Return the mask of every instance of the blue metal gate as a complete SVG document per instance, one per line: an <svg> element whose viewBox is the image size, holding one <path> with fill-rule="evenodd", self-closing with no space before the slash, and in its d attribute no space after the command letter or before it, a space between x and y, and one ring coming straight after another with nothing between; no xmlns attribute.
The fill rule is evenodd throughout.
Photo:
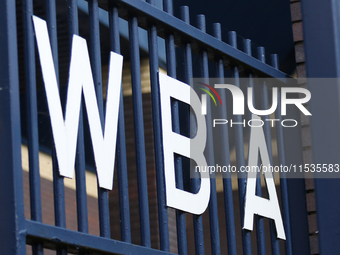
<svg viewBox="0 0 340 255"><path fill-rule="evenodd" d="M168 211L165 201L159 88L157 74L159 67L157 37L165 38L167 74L176 79L176 62L175 47L182 47L184 55L185 82L189 84L193 74L192 53L199 57L200 77L209 78L209 61L214 64L215 77L225 77L225 69L236 81L241 77L271 77L286 83L288 76L278 70L277 56L272 54L271 65L266 64L264 48L258 48L258 59L252 56L250 40L244 40L244 50L237 49L236 32L229 32L230 43L221 42L221 27L214 23L214 34L210 35L205 32L205 22L203 14L197 17L197 28L190 24L188 7L181 7L181 20L173 16L172 0L163 0L164 11L155 7L155 0L88 0L90 31L90 53L98 102L102 122L104 114L103 104L99 16L99 7L108 11L111 50L120 54L119 17L128 21L135 137L141 245L131 244L131 238L124 116L122 102L119 113L117 148L117 171L121 228L121 240L110 239L110 225L108 191L98 187L98 198L100 237L88 234L85 176L84 135L82 113L78 137L76 171L76 186L78 231L67 230L65 220L65 201L63 177L58 175L58 167L55 159L53 180L54 198L55 226L42 224L41 193L38 155L39 151L36 87L36 71L35 40L32 20L33 8L33 0L22 0L20 5L12 0L1 0L0 5L0 124L0 163L2 175L0 181L1 254L26 254L26 244L32 245L32 254L43 254L43 248L56 250L56 254L170 254L170 244L168 220ZM284 243L276 238L275 229L272 221L269 233L265 233L262 217L256 218L257 242L251 243L250 232L244 229L241 236L235 235L234 204L230 179L223 179L224 205L218 204L217 200L215 179L211 179L211 195L209 207L210 232L205 232L203 228L202 216L193 216L194 230L195 254L206 254L204 233L210 233L211 254L237 254L236 241L242 240L243 254L251 254L254 246L259 255L266 253L264 234L271 236L271 254L280 254L280 250L284 250L285 254L309 254L308 230L304 180L282 178L280 182L282 210L287 239ZM160 249L152 249L151 245L144 130L138 31L139 27L147 30L149 56L157 195L158 220ZM31 219L26 219L24 215L21 157L20 103L17 37L17 12L22 14L24 49L24 64L28 136ZM302 164L302 147L295 142L301 140L299 129L284 131L279 125L276 131L278 143L279 159L281 164ZM55 66L58 67L58 49L56 5L54 0L46 0L44 15L48 27ZM186 213L176 210L177 243L179 255L191 253L188 249ZM70 42L73 34L79 33L77 0L68 0L68 29ZM238 166L245 165L243 134L241 125L235 132L235 144ZM238 181L240 210L240 217L243 218L245 188L246 183L243 175ZM180 121L178 101L172 102L174 132L180 133ZM181 157L175 158L177 186L183 189L182 165ZM224 207L226 226L222 229L218 220L218 207ZM261 87L263 107L268 110L268 91L265 84ZM228 129L221 135L226 143L224 150L228 156ZM264 128L269 147L271 147L269 122ZM220 234L224 230L227 234L227 243L220 243ZM298 112L293 110L287 114L299 120ZM222 110L221 117L226 119L226 110ZM234 116L235 121L241 122L238 116ZM221 101L225 102L226 98L223 94ZM18 5L22 6L22 10L17 10Z"/></svg>

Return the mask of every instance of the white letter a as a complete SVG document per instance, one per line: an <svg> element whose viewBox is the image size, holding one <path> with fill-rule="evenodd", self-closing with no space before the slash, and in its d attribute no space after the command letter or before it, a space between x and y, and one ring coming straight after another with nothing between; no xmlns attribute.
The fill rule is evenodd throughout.
<svg viewBox="0 0 340 255"><path fill-rule="evenodd" d="M264 172L264 174L268 191L269 199L266 199L255 195L257 172L248 171L248 174L246 191L244 223L243 229L253 230L253 224L254 214L273 219L275 222L277 237L286 240L280 209L276 192L273 174L269 171ZM260 152L263 166L269 167L270 163L269 157L264 134L262 127L252 127L250 137L249 148L248 165L252 170L252 166L258 166L258 152ZM252 115L252 119L259 120L261 119L256 115Z"/></svg>

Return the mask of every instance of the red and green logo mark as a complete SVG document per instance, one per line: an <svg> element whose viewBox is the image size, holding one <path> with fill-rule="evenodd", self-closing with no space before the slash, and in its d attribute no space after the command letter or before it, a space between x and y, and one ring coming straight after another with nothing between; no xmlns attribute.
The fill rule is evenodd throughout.
<svg viewBox="0 0 340 255"><path fill-rule="evenodd" d="M217 97L222 107L222 103L221 99L219 95L215 89L209 85L201 82L198 82L198 83L203 85L211 90ZM216 107L217 105L217 103L214 96L213 95L210 91L204 88L199 88L205 92L211 97L215 104Z"/></svg>

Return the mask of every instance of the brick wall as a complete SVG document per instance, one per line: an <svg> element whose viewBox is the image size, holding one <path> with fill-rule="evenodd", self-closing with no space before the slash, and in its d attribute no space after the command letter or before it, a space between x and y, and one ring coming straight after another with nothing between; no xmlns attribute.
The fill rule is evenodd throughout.
<svg viewBox="0 0 340 255"><path fill-rule="evenodd" d="M42 222L49 225L55 225L54 212L53 184L52 179L51 157L46 154L40 153L39 157L40 159L40 170L41 178L40 177L41 190ZM96 179L94 173L87 173L87 189L88 193L87 197L87 201L89 232L91 234L99 236L98 209L98 202L96 192L96 184L94 188L92 183L96 183ZM68 229L77 231L77 210L75 186L74 179L69 179L65 178L65 202L66 224L66 228ZM29 177L28 170L28 162L27 149L23 145L22 150L23 180L24 200L25 217L29 220L31 218L30 213ZM44 254L46 255L55 254L55 251L45 249ZM31 250L31 246L27 245L27 255L32 254Z"/></svg>
<svg viewBox="0 0 340 255"><path fill-rule="evenodd" d="M41 195L42 209L42 219L43 223L50 225L55 225L54 220L54 208L53 189L53 185L52 181L42 178L41 179L41 187L42 191ZM65 187L65 199L66 221L66 225L67 229L73 230L77 231L77 221L76 198L76 194L74 189L69 188ZM98 209L98 199L91 196L87 196L88 210L88 215L89 233L95 235L99 236ZM25 217L30 220L30 210L29 187L29 181L28 172L23 171L24 186ZM55 251L52 251L45 249L44 254L46 255L55 254ZM31 255L31 247L27 245L27 255Z"/></svg>
<svg viewBox="0 0 340 255"><path fill-rule="evenodd" d="M131 230L132 243L141 245L140 234L140 222L139 215L138 194L137 173L135 151L134 128L133 121L132 96L124 96L124 109L126 140L127 163L128 169L129 200L130 204ZM143 94L143 104L145 144L148 187L149 205L150 220L151 242L152 248L159 249L158 226L157 203L156 182L154 161L153 144L152 119L151 112L151 100L150 93ZM110 193L110 207L111 229L111 235L113 239L121 240L120 231L119 208L117 178L115 174L114 188Z"/></svg>
<svg viewBox="0 0 340 255"><path fill-rule="evenodd" d="M295 53L297 68L296 73L296 77L300 86L306 87L306 71L305 58L303 38L303 30L302 21L301 4L300 0L291 0L291 12L293 35L295 46ZM314 180L307 178L306 181L306 192L307 202L308 218L310 238L310 248L311 254L319 254L318 243L318 234L316 212L315 199ZM313 163L312 155L311 142L310 128L309 123L309 118L303 114L300 115L301 118L302 132L303 157L304 163Z"/></svg>
<svg viewBox="0 0 340 255"><path fill-rule="evenodd" d="M150 222L151 244L151 248L159 249L159 238L158 225L156 179L155 164L153 146L152 107L151 103L150 72L148 59L142 59L140 64L141 68L141 76L142 96L143 106L144 128L145 148L147 176ZM127 164L129 192L131 232L132 243L140 245L141 241L138 196L137 169L136 166L134 130L133 109L130 62L125 61L123 68L123 77L122 82L124 99L124 112L125 124L126 142ZM121 240L119 206L118 195L117 171L115 171L114 183L114 187L109 196L110 200L111 238ZM177 245L172 245L172 251L177 251Z"/></svg>

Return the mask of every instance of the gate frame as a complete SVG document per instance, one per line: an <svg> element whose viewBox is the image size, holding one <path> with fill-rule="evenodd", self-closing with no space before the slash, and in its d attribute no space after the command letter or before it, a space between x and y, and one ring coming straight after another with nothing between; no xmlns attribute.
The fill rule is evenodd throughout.
<svg viewBox="0 0 340 255"><path fill-rule="evenodd" d="M16 12L16 1L10 0L1 0L0 5L0 57L2 65L0 71L0 114L1 118L0 133L0 165L2 169L2 178L0 178L0 246L4 254L26 254L26 238L29 242L40 241L55 245L61 245L78 251L78 246L95 251L122 253L155 254L169 254L169 253L128 243L90 235L25 219L24 212L23 187L21 160L21 143L19 93ZM117 2L129 7L134 12L143 14L156 22L160 22L167 29L180 34L185 38L191 38L197 45L213 47L216 52L221 52L233 61L240 62L246 66L251 66L259 72L285 81L288 77L283 73L255 59L225 43L219 41L209 35L204 33L166 13L144 2L137 0L118 0ZM294 254L306 254L297 250L299 246L309 250L307 215L304 193L304 179L288 180L289 190L289 202L291 206L290 215L292 217L291 224ZM290 142L286 140L286 147L291 149L286 150L287 164L301 162L302 158L300 147L289 146ZM301 141L301 133L292 131L292 136ZM290 114L298 117L297 110ZM292 148L297 152L293 153Z"/></svg>
<svg viewBox="0 0 340 255"><path fill-rule="evenodd" d="M340 13L340 5L338 1L330 0L319 1L317 0L301 0L303 19L304 43L305 49L307 78L340 78ZM334 131L340 129L340 82L326 89L313 81L307 84L309 90L314 97L310 102L310 108L313 115L310 119L313 158L314 164L334 164L339 162L340 142L340 135ZM340 216L340 195L340 179L327 179L315 178L315 188L318 228L319 233L318 237L320 254L340 254L340 244L338 241L340 226L339 218ZM333 117L331 121L329 117Z"/></svg>
<svg viewBox="0 0 340 255"><path fill-rule="evenodd" d="M0 189L0 245L2 254L26 254L26 241L23 190L23 186L21 162L21 142L20 119L19 93L17 39L16 12L16 1L8 0L2 0L0 3L0 55L1 62L0 75L0 113L1 118L0 131L0 164L1 168Z"/></svg>

